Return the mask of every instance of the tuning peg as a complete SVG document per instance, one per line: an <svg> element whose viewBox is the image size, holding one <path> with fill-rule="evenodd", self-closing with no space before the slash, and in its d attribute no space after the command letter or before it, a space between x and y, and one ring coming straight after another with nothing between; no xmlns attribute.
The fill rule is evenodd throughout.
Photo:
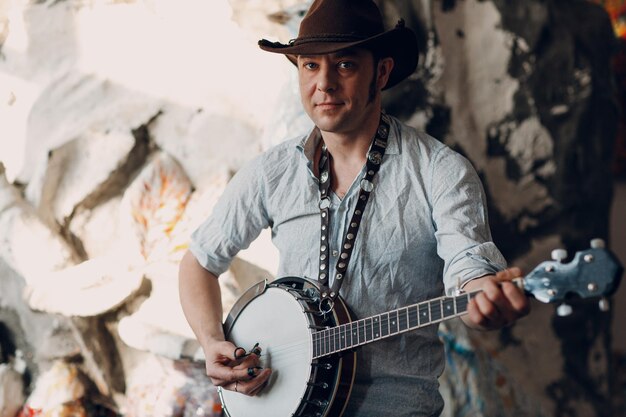
<svg viewBox="0 0 626 417"><path fill-rule="evenodd" d="M558 306L556 311L558 316L561 317L565 317L571 315L573 311L572 307L568 304L564 303Z"/></svg>
<svg viewBox="0 0 626 417"><path fill-rule="evenodd" d="M599 307L600 311L605 312L609 311L610 307L608 299L606 297L602 297L599 301Z"/></svg>
<svg viewBox="0 0 626 417"><path fill-rule="evenodd" d="M564 249L554 249L551 253L551 257L552 259L561 263L567 258L567 251Z"/></svg>
<svg viewBox="0 0 626 417"><path fill-rule="evenodd" d="M605 242L603 239L597 238L595 238L591 240L590 243L591 248L596 249L601 249L605 248Z"/></svg>

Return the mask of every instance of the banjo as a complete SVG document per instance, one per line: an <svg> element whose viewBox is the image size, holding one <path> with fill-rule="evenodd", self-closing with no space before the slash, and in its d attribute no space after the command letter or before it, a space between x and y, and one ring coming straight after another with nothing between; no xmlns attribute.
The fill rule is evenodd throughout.
<svg viewBox="0 0 626 417"><path fill-rule="evenodd" d="M337 296L333 308L320 313L320 292L318 283L303 278L287 277L271 282L260 282L245 292L232 308L224 324L225 337L237 346L250 348L259 342L263 349L261 360L262 366L273 370L267 385L260 393L252 397L218 387L219 394L225 414L230 417L285 417L292 416L339 417L343 414L349 398L355 374L357 356L356 347L466 314L469 302L478 292L464 293L457 290L457 295L440 297L358 320L352 320L347 305ZM587 298L600 297L599 307L605 312L609 307L607 297L616 290L623 270L617 259L605 248L603 240L593 239L590 249L576 253L571 263L562 263L567 256L564 250L554 250L552 256L554 260L541 263L529 274L516 282L525 292L544 303L561 302L556 314L563 315L571 314L571 307L564 302L571 297Z"/></svg>

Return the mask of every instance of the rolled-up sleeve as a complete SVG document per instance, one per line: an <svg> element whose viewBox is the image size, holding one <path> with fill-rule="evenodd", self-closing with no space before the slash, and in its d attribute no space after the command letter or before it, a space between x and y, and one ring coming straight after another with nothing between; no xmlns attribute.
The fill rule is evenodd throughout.
<svg viewBox="0 0 626 417"><path fill-rule="evenodd" d="M212 214L192 233L189 249L204 268L218 276L227 270L232 260L240 250L247 248L263 229L269 226L269 220L264 200L265 187L260 166L262 160L257 158L240 170L231 180L214 208Z"/></svg>
<svg viewBox="0 0 626 417"><path fill-rule="evenodd" d="M443 278L446 293L450 294L456 286L474 278L494 273L506 267L506 261L493 242L489 228L485 194L480 179L467 159L445 147L437 153L431 176L432 209L438 255L444 260Z"/></svg>

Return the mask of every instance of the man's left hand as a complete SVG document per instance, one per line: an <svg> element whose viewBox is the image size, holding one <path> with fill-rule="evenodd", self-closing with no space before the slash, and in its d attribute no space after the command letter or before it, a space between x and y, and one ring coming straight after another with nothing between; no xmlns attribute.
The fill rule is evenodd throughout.
<svg viewBox="0 0 626 417"><path fill-rule="evenodd" d="M475 279L467 283L463 289L468 292L479 290L482 291L473 297L468 306L468 314L462 317L465 324L472 328L483 330L493 330L505 327L531 312L529 301L524 292L511 281L522 275L520 268L514 267L499 272L495 275L489 275Z"/></svg>

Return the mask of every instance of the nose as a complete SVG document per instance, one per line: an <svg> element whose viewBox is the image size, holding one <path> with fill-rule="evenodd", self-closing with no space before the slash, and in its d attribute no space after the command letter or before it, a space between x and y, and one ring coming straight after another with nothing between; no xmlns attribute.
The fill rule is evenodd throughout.
<svg viewBox="0 0 626 417"><path fill-rule="evenodd" d="M328 92L335 91L337 87L336 77L330 65L322 65L318 74L317 89L322 92Z"/></svg>

